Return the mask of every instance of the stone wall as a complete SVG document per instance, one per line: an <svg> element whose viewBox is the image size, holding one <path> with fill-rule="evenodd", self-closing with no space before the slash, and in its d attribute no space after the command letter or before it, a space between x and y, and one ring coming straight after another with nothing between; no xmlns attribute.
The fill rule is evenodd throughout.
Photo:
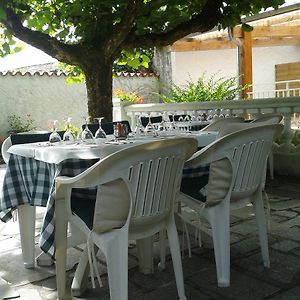
<svg viewBox="0 0 300 300"><path fill-rule="evenodd" d="M7 116L14 114L25 116L29 113L37 126L37 130L47 130L50 122L55 119L61 122L68 117L72 117L74 125L79 126L83 123L82 116L87 116L87 97L85 84L72 84L68 85L66 82L66 75L62 73L45 72L41 73L36 72L32 74L28 72L23 74L19 72L14 75L14 73L0 73L0 136L5 136L9 128ZM146 102L157 102L159 97L155 94L158 92L158 78L155 76L141 76L126 74L114 78L114 89L121 88L127 91L135 91L144 96Z"/></svg>

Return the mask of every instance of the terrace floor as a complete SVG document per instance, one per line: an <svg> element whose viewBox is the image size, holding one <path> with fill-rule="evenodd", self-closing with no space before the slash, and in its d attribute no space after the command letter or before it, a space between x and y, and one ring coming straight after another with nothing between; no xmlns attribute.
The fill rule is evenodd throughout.
<svg viewBox="0 0 300 300"><path fill-rule="evenodd" d="M218 288L216 282L216 272L211 238L203 234L203 247L199 248L194 241L191 258L185 255L183 259L183 266L187 299L195 300L220 299L237 299L250 300L269 299L284 300L300 299L300 178L276 175L274 180L267 180L267 192L270 200L271 214L269 221L269 238L271 269L265 269L262 265L256 227L251 206L234 212L231 219L231 286L227 288ZM32 270L23 268L17 222L10 221L6 224L0 223L0 299L18 299L23 300L38 299L49 300L56 299L55 267L37 267ZM159 299L170 300L177 299L177 294L171 260L168 255L166 270L158 271L156 267L154 274L146 275L139 273L135 245L131 244L129 253L129 300L140 299L146 300ZM109 299L109 293L105 263L103 257L98 256L104 287L94 289L90 288L80 297L74 297L71 299ZM68 250L68 290L81 252L83 247L78 247ZM37 240L43 212L41 207L38 211L37 234ZM158 261L158 248L156 242L156 266ZM0 167L0 175L4 173L4 169ZM40 252L37 244L36 251Z"/></svg>

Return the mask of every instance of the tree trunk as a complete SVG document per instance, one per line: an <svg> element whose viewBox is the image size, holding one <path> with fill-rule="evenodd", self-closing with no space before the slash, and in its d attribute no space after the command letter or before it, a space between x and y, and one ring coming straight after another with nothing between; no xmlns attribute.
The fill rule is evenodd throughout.
<svg viewBox="0 0 300 300"><path fill-rule="evenodd" d="M92 118L101 117L103 116L105 122L112 121L112 62L103 61L99 64L93 64L84 69L86 84L88 100L88 113Z"/></svg>

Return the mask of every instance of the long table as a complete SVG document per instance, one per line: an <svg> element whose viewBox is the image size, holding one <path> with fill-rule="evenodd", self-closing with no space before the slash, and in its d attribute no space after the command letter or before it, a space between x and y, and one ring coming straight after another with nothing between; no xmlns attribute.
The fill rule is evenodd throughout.
<svg viewBox="0 0 300 300"><path fill-rule="evenodd" d="M39 244L42 250L53 258L55 254L54 231L55 222L54 215L54 206L55 202L54 187L55 178L59 175L70 176L76 176L100 159L112 153L130 146L162 138L172 138L172 136L164 137L140 137L123 141L115 142L111 136L97 144L77 143L69 144L64 142L53 144L46 142L27 144L14 145L9 150L10 156L4 181L2 190L0 194L0 219L5 222L12 217L11 211L18 208L20 216L20 229L22 248L24 263L26 267L34 267L34 221L35 217L33 212L34 206L41 206L46 207L46 212L43 220ZM201 148L212 142L216 137L216 133L203 132L201 133L185 134L188 136L193 136L198 142L198 146ZM29 229L25 230L26 225Z"/></svg>

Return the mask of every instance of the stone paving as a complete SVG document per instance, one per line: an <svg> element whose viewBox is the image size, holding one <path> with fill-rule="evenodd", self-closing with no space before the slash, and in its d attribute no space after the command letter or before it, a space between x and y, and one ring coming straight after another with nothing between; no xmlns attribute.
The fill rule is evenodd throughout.
<svg viewBox="0 0 300 300"><path fill-rule="evenodd" d="M300 299L300 178L277 175L274 180L268 180L266 189L270 200L269 237L271 268L266 270L262 265L256 227L252 209L248 207L234 212L231 219L231 286L227 288L218 288L216 282L216 272L211 238L207 235L203 235L203 247L199 248L196 242L192 243L192 257L184 256L183 261L183 266L187 299L196 300L214 300L233 299L252 300L264 299L285 300ZM0 224L0 299L34 300L45 299L49 300L56 299L55 280L55 267L37 267L33 270L23 269L17 222L10 221L6 224ZM154 274L144 275L139 273L135 247L132 243L129 253L129 299L141 299L145 300L160 299L170 300L177 299L177 293L171 261L168 255L166 270L158 271L156 267ZM90 283L89 288L81 297L74 297L71 299L84 299L88 300L101 299L109 299L109 292L104 257L98 256L104 287L93 290ZM76 247L68 251L68 291L82 248ZM36 234L37 239L43 211L41 207L38 211L38 217ZM158 261L158 247L155 243L155 260L156 266ZM37 254L41 251L36 247Z"/></svg>

